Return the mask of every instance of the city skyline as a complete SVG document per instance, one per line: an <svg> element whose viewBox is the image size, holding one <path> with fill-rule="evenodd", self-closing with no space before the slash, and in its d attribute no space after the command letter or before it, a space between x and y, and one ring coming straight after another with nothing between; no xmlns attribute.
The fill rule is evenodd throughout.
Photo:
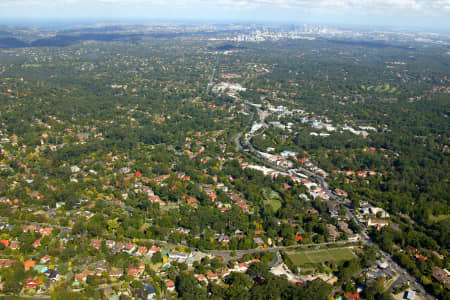
<svg viewBox="0 0 450 300"><path fill-rule="evenodd" d="M389 26L412 28L436 29L445 31L449 31L450 25L448 18L450 11L450 0L425 1L421 0L382 0L368 1L342 0L338 1L322 0L315 1L307 0L296 1L292 0L226 0L212 1L196 0L192 1L180 0L161 1L161 0L59 0L54 1L44 0L8 0L0 2L0 17L5 25L11 22L20 23L31 23L46 20L65 22L80 20L87 22L106 21L137 21L141 22L159 20L175 20L197 22L242 22L295 23L320 23L354 25Z"/></svg>

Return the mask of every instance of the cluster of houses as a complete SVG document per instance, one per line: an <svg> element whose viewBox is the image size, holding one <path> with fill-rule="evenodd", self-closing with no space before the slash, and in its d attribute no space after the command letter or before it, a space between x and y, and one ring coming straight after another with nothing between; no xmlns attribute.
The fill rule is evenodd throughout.
<svg viewBox="0 0 450 300"><path fill-rule="evenodd" d="M38 226L32 225L29 225L22 227L22 232L33 232L37 233L41 235L41 238L36 239L32 244L33 248L37 248L41 246L41 241L43 237L48 236L52 233L53 229L52 227ZM12 250L16 250L20 249L21 244L20 241L8 239L2 239L0 242L4 247L8 247ZM0 225L0 230L4 229L11 230L14 228L14 225L8 225L4 223L3 223L1 224Z"/></svg>
<svg viewBox="0 0 450 300"><path fill-rule="evenodd" d="M200 282L204 282L206 284L213 282L217 283L224 280L231 272L243 273L247 272L248 269L251 263L258 263L259 261L258 259L254 259L246 262L237 263L231 268L224 270L219 271L221 272L216 273L200 274L196 274L194 275L196 279Z"/></svg>
<svg viewBox="0 0 450 300"><path fill-rule="evenodd" d="M326 137L330 136L330 132L334 132L340 129L340 132L344 131L348 131L356 135L359 135L363 137L367 137L369 135L369 131L377 131L377 129L371 126L359 126L359 130L353 128L348 125L340 126L333 126L332 121L326 116L316 116L312 113L309 113L302 110L289 110L285 107L282 106L274 107L269 104L268 109L269 112L279 115L279 117L284 116L291 116L295 114L299 114L302 116L301 121L302 123L307 124L312 128L318 130L319 132L315 132L311 132L310 135L315 136ZM278 128L286 129L290 130L292 126L286 126L280 127ZM321 132L319 130L324 130L327 132Z"/></svg>
<svg viewBox="0 0 450 300"><path fill-rule="evenodd" d="M285 168L291 168L294 166L293 162L288 158L291 156L284 154L286 155L276 155L259 151L258 150L258 155L262 157L271 163L278 166Z"/></svg>
<svg viewBox="0 0 450 300"><path fill-rule="evenodd" d="M356 176L360 178L367 178L367 176L376 176L381 174L377 172L372 170L366 171L354 171L351 170L347 171L339 171L337 172L343 174L348 177L352 177Z"/></svg>
<svg viewBox="0 0 450 300"><path fill-rule="evenodd" d="M88 267L74 276L75 281L73 285L77 286L81 283L86 282L88 276L95 276L102 277L106 275L112 279L118 279L126 275L136 279L142 278L147 265L151 266L151 262L150 258L157 252L161 253L163 260L163 269L168 269L172 262L185 263L191 266L196 261L200 261L203 256L202 255L198 256L196 252L192 252L189 254L183 253L185 252L173 251L170 248L164 249L157 247L152 247L148 248L143 246L138 246L133 243L128 243L124 245L119 242L116 243L109 240L105 241L108 248L114 249L114 251L122 251L131 255L134 255L140 258L141 263L135 266L130 266L126 269L116 268L111 268L106 261L97 261L85 267ZM91 246L96 249L99 249L102 242L98 240L91 241ZM173 282L169 281L166 285L169 291L174 289L175 286Z"/></svg>
<svg viewBox="0 0 450 300"><path fill-rule="evenodd" d="M213 87L212 91L216 93L227 92L232 93L234 96L234 93L242 91L246 91L246 88L242 87L239 83L221 82Z"/></svg>
<svg viewBox="0 0 450 300"><path fill-rule="evenodd" d="M13 259L0 259L0 269L7 269L11 268L14 264L19 263L23 263L24 271L34 271L35 274L39 274L36 277L26 278L25 284L25 288L31 288L29 289L39 288L43 291L48 289L50 283L60 281L61 277L58 273L58 271L51 266L47 266L51 258L49 255L44 255L40 260L36 260L30 259L23 262L18 261ZM45 286L41 276L48 278L47 286ZM3 288L3 283L0 283L0 292Z"/></svg>
<svg viewBox="0 0 450 300"><path fill-rule="evenodd" d="M112 250L117 253L119 252L123 252L127 253L131 255L140 256L151 256L157 252L161 252L163 248L157 247L152 247L148 248L144 246L139 246L132 242L125 243L121 242L117 242L112 240L106 240L105 243L106 247ZM102 240L93 240L90 242L90 246L98 250L100 250L102 244Z"/></svg>
<svg viewBox="0 0 450 300"><path fill-rule="evenodd" d="M366 223L368 227L374 227L378 229L378 230L384 227L389 225L388 219L390 215L383 208L375 207L370 204L366 201L361 201L359 210L357 216L360 222Z"/></svg>
<svg viewBox="0 0 450 300"><path fill-rule="evenodd" d="M389 280L395 277L394 271L389 268L389 264L383 261L379 261L374 265L364 270L358 275L364 279L365 286L366 286L378 279L382 279ZM361 294L366 287L363 286L357 286L356 291L352 292L347 292L342 296L335 298L341 300L345 299L350 300L355 300L362 299ZM409 299L408 297L404 299Z"/></svg>

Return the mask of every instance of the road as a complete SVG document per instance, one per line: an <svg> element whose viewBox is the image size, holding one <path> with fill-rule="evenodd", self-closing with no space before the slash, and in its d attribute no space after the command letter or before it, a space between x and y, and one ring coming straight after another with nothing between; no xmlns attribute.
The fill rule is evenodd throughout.
<svg viewBox="0 0 450 300"><path fill-rule="evenodd" d="M71 227L67 227L51 224L47 223L43 223L33 222L25 220L20 220L20 225L31 225L37 227L50 227L58 229L62 231L63 232L67 232L72 230L72 228ZM0 217L0 222L3 222L8 223L9 218L7 217Z"/></svg>
<svg viewBox="0 0 450 300"><path fill-rule="evenodd" d="M213 80L215 75L216 69L214 66L213 71L209 76L208 79L207 89L207 93L208 95L213 84Z"/></svg>
<svg viewBox="0 0 450 300"><path fill-rule="evenodd" d="M218 64L219 57L217 54L216 58L216 62L212 72L208 77L208 82L206 92L207 96L208 95L213 84L213 82L215 75L216 71L216 67Z"/></svg>
<svg viewBox="0 0 450 300"><path fill-rule="evenodd" d="M389 288L391 293L396 285L410 282L410 287L419 292L425 299L430 300L435 299L431 295L427 293L422 285L403 268L393 261L392 256L380 249L378 253L390 266L399 276ZM374 245L375 243L370 239L366 225L360 222L352 210L349 209L345 204L343 199L335 196L330 190L327 182L325 178L321 176L303 168L299 168L299 170L310 178L315 180L331 199L336 199L339 203L345 207L346 213L349 218L353 218L358 225L362 227L361 238L361 243L369 245ZM269 162L255 149L251 143L251 139L247 138L244 138L245 142L242 142L242 139L238 139L234 142L242 149L247 150L247 152L259 161L263 159L265 165L279 171L291 174L295 170L275 165ZM263 113L260 108L256 108L262 122L266 122L265 119L268 115ZM268 248L261 250L276 252L277 248ZM261 134L265 131L263 130L258 134ZM253 121L252 119L250 122L250 126ZM278 248L279 250L283 250L283 248ZM244 252L248 250L240 250Z"/></svg>
<svg viewBox="0 0 450 300"><path fill-rule="evenodd" d="M211 255L220 256L224 257L226 263L232 259L236 260L246 255L251 253L270 252L275 253L280 251L301 248L310 248L314 249L314 248L327 246L334 245L340 245L359 244L359 242L339 241L334 242L330 242L317 244L309 244L288 246L284 246L268 248L259 248L244 250L207 250L201 251ZM230 256L234 252L236 256Z"/></svg>
<svg viewBox="0 0 450 300"><path fill-rule="evenodd" d="M275 252L292 249L301 248L312 248L333 245L339 245L363 243L369 245L374 245L374 243L367 234L367 229L365 225L358 220L354 214L348 207L344 206L347 214L359 224L363 230L361 234L361 241L355 242L341 241L317 244L312 244L276 247L270 248L258 248L246 250L205 250L201 252L224 257L225 263L233 259L237 259L249 253L270 252ZM379 249L379 253L390 266L399 276L391 286L387 289L392 293L395 286L404 284L410 281L410 286L414 289L420 292L420 293L425 299L430 300L435 298L427 293L422 285L416 281L416 279L394 261L392 259L391 255ZM25 221L21 224L46 227L49 226L60 229L62 231L70 232L71 228L44 223L30 222ZM185 245L177 244L172 244L165 241L147 239L143 239L142 242L150 242L154 244L164 245L171 248L179 247ZM5 217L0 217L0 222L7 222L9 218ZM235 251L235 256L230 256ZM288 170L284 169L285 173Z"/></svg>
<svg viewBox="0 0 450 300"><path fill-rule="evenodd" d="M320 246L339 245L349 244L351 242L345 241L334 242L308 245L298 245L281 247L265 248L260 248L245 250L238 250L234 251L228 250L207 250L202 252L210 254L224 257L227 262L232 259L236 259L250 253L267 252L277 252L290 249L316 247ZM420 292L425 299L435 299L427 293L422 285L404 269L394 262L389 254L379 249L379 255L385 259L391 267L399 276L389 288L391 292L396 285L405 283L409 281L412 288ZM250 139L242 131L236 135L233 139L237 149L242 149L247 152L256 161L262 161L265 165L282 172L289 173L294 170L275 165L267 161L253 146ZM332 194L324 177L313 173L303 168L299 168L300 171L316 181L329 197L337 200L340 204L344 204L343 199L336 197ZM360 225L363 230L361 234L361 242L364 244L373 245L374 243L368 235L366 225L360 222L351 209L344 205L348 217L352 218ZM66 227L48 224L22 221L22 224L29 224L37 226L51 226L59 229L63 231L71 231L71 227ZM142 240L154 243L166 245L168 247L177 247L182 245L168 243L164 241L154 240ZM256 108L261 121L266 122L267 113L262 112L260 108ZM210 85L212 83L216 70L215 67L209 78ZM8 217L0 217L0 222L8 222ZM253 113L249 125L250 128L255 117ZM235 251L235 257L230 256Z"/></svg>

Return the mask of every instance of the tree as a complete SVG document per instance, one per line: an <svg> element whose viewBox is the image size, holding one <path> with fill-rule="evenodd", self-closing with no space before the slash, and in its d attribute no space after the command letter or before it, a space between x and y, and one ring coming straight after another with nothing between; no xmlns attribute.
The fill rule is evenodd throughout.
<svg viewBox="0 0 450 300"><path fill-rule="evenodd" d="M369 267L373 265L375 263L377 255L376 249L373 247L367 246L365 249L364 254L361 258L361 266L364 267Z"/></svg>
<svg viewBox="0 0 450 300"><path fill-rule="evenodd" d="M265 265L261 263L252 263L249 267L247 271L247 274L252 278L254 278L258 276L267 277L268 267Z"/></svg>
<svg viewBox="0 0 450 300"><path fill-rule="evenodd" d="M17 294L21 289L22 288L21 283L25 280L26 276L24 267L23 263L19 262L16 262L9 268L7 272L2 272L2 276L5 281L4 291L8 293Z"/></svg>
<svg viewBox="0 0 450 300"><path fill-rule="evenodd" d="M212 282L208 284L207 290L209 297L209 299L215 299L219 300L220 299L224 299L226 289L218 285L213 282Z"/></svg>
<svg viewBox="0 0 450 300"><path fill-rule="evenodd" d="M320 279L317 279L308 284L305 290L305 298L303 299L311 299L324 300L328 299L328 297L332 289L332 287Z"/></svg>
<svg viewBox="0 0 450 300"><path fill-rule="evenodd" d="M72 228L72 234L76 235L81 234L85 231L85 223L81 220L77 220L74 224Z"/></svg>
<svg viewBox="0 0 450 300"><path fill-rule="evenodd" d="M351 205L354 210L358 210L360 207L360 202L359 198L353 197L352 197L351 201Z"/></svg>
<svg viewBox="0 0 450 300"><path fill-rule="evenodd" d="M6 280L4 285L3 290L5 293L16 294L18 294L20 291L22 287L20 283L20 282L13 280Z"/></svg>
<svg viewBox="0 0 450 300"><path fill-rule="evenodd" d="M354 259L344 263L344 264L339 267L339 274L341 282L345 282L349 280L353 274L354 274L359 271L360 267L360 263L358 259Z"/></svg>
<svg viewBox="0 0 450 300"><path fill-rule="evenodd" d="M187 273L184 273L177 276L176 281L176 289L179 296L183 299L193 300L198 299L206 299L206 289L198 286L198 282L196 278L191 274Z"/></svg>
<svg viewBox="0 0 450 300"><path fill-rule="evenodd" d="M107 221L108 226L108 230L111 232L112 232L119 227L119 222L118 224L117 217L116 219L112 219Z"/></svg>
<svg viewBox="0 0 450 300"><path fill-rule="evenodd" d="M152 263L156 264L157 263L161 263L163 261L162 258L161 252L157 251L159 252L154 253L151 259Z"/></svg>
<svg viewBox="0 0 450 300"><path fill-rule="evenodd" d="M384 300L389 300L393 299L389 292L385 293L384 290L385 280L382 278L380 278L371 283L368 288L363 291L362 295L365 299Z"/></svg>
<svg viewBox="0 0 450 300"><path fill-rule="evenodd" d="M101 236L106 226L104 218L101 214L97 214L91 218L90 219L86 227L89 234L94 237Z"/></svg>
<svg viewBox="0 0 450 300"><path fill-rule="evenodd" d="M233 285L237 286L246 287L249 283L247 275L240 273L235 272L231 272L227 277L225 280L225 283L229 285Z"/></svg>

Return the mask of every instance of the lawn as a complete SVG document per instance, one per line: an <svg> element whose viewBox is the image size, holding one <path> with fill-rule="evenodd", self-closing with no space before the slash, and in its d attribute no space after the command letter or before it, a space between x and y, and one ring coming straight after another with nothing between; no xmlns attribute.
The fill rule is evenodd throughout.
<svg viewBox="0 0 450 300"><path fill-rule="evenodd" d="M315 264L322 263L326 261L330 261L336 262L349 260L355 257L354 253L348 248L333 248L329 249L313 250L307 251L291 252L288 254L290 258L295 265Z"/></svg>
<svg viewBox="0 0 450 300"><path fill-rule="evenodd" d="M307 256L306 257L306 252L292 252L288 254L289 257L294 264L298 266L304 265L311 262Z"/></svg>
<svg viewBox="0 0 450 300"><path fill-rule="evenodd" d="M162 206L160 208L161 211L167 211L175 209L178 209L179 208L179 204L175 203L169 203L168 205Z"/></svg>
<svg viewBox="0 0 450 300"><path fill-rule="evenodd" d="M434 222L434 223L442 221L448 219L446 218L450 218L450 215L446 214L441 214L443 215L433 216L435 215L430 215L429 217L430 221Z"/></svg>
<svg viewBox="0 0 450 300"><path fill-rule="evenodd" d="M282 207L281 201L277 200L265 200L263 201L264 205L270 205L275 213L276 212L281 208L281 205Z"/></svg>
<svg viewBox="0 0 450 300"><path fill-rule="evenodd" d="M390 88L389 84L384 84L386 85L380 85L376 87L375 87L374 91L378 93L384 93L388 92L392 93L397 89L393 88L391 90L391 86Z"/></svg>

